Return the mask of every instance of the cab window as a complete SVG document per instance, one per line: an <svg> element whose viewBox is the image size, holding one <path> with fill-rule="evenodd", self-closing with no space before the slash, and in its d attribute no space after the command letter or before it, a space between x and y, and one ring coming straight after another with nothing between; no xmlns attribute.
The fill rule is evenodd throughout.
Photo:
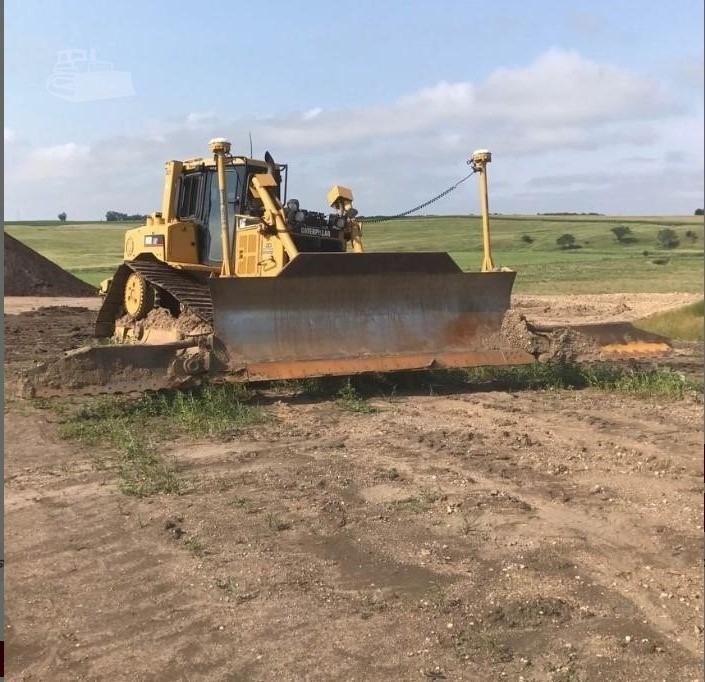
<svg viewBox="0 0 705 682"><path fill-rule="evenodd" d="M206 260L213 262L221 262L223 257L222 250L220 206L220 196L217 173L212 171L209 175L209 189L207 203L208 208L207 231L207 242L205 248ZM243 212L241 207L246 199L245 167L226 168L226 179L229 229L231 244L233 237L233 228L235 221L234 215Z"/></svg>
<svg viewBox="0 0 705 682"><path fill-rule="evenodd" d="M197 220L201 218L203 201L204 175L202 172L185 174L181 179L177 207L177 217L182 220Z"/></svg>

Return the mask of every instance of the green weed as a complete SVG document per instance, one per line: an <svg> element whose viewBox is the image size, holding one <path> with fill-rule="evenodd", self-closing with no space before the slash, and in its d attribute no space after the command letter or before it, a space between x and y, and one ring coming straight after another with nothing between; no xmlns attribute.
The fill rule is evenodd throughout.
<svg viewBox="0 0 705 682"><path fill-rule="evenodd" d="M471 384L490 384L498 390L543 390L552 389L583 388L589 385L584 374L583 366L574 363L564 362L549 362L547 363L537 363L507 367L477 367L466 370L466 381Z"/></svg>
<svg viewBox="0 0 705 682"><path fill-rule="evenodd" d="M197 537L193 536L187 539L184 544L195 556L199 557L203 557L206 553L206 546Z"/></svg>
<svg viewBox="0 0 705 682"><path fill-rule="evenodd" d="M279 532L290 529L292 527L292 523L284 519L278 515L273 513L269 513L267 519L269 528L275 532Z"/></svg>
<svg viewBox="0 0 705 682"><path fill-rule="evenodd" d="M400 480L402 477L399 471L394 467L388 468L382 468L378 470L378 477L382 479L392 481L396 480Z"/></svg>
<svg viewBox="0 0 705 682"><path fill-rule="evenodd" d="M228 594L231 595L235 594L236 588L236 584L234 580L230 577L226 579L215 578L215 586L222 590Z"/></svg>
<svg viewBox="0 0 705 682"><path fill-rule="evenodd" d="M207 386L192 392L171 392L145 395L136 400L105 398L79 410L66 418L59 430L61 437L79 441L87 446L103 448L113 451L121 489L128 494L142 497L158 493L170 494L179 492L183 483L178 475L176 463L165 459L159 452L159 443L183 434L195 436L219 436L239 427L259 421L264 417L260 410L241 401L248 396L243 387L232 385L219 386ZM105 466L105 459L94 455L93 459Z"/></svg>
<svg viewBox="0 0 705 682"><path fill-rule="evenodd" d="M260 510L250 498L244 497L236 497L230 504L235 507L240 508L247 514L257 514Z"/></svg>
<svg viewBox="0 0 705 682"><path fill-rule="evenodd" d="M360 413L372 413L377 410L368 403L366 399L361 395L353 384L349 377L337 393L337 404L344 410Z"/></svg>
<svg viewBox="0 0 705 682"><path fill-rule="evenodd" d="M617 391L641 398L681 399L696 392L702 392L702 385L669 368L658 367L648 368L618 364L602 363L579 364L571 362L551 362L512 367L497 367L475 368L467 370L467 382L477 385L488 384L498 390L543 390L592 388L605 391Z"/></svg>
<svg viewBox="0 0 705 682"><path fill-rule="evenodd" d="M601 390L622 392L640 398L660 398L677 400L703 391L703 385L696 382L680 373L669 368L623 368L612 365L605 364L585 368L585 373L590 386Z"/></svg>

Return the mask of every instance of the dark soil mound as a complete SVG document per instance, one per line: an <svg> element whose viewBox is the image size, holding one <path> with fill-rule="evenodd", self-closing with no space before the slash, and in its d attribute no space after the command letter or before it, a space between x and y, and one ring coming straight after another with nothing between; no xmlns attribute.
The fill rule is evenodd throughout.
<svg viewBox="0 0 705 682"><path fill-rule="evenodd" d="M4 296L50 296L87 297L96 295L97 291L94 287L76 277L6 233L4 237Z"/></svg>

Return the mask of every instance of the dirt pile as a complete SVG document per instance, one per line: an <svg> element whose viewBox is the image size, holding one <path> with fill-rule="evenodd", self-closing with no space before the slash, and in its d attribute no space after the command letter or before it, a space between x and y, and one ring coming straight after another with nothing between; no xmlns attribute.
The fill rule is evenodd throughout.
<svg viewBox="0 0 705 682"><path fill-rule="evenodd" d="M177 318L172 316L170 312L162 308L158 308L149 312L142 324L145 329L173 330L178 339L183 339L189 336L200 335L206 335L212 333L212 328L191 311L187 310L182 311ZM127 316L122 318L122 322L125 324L130 324L130 320Z"/></svg>
<svg viewBox="0 0 705 682"><path fill-rule="evenodd" d="M595 340L575 329L563 327L539 329L531 323L519 312L511 310L505 314L502 322L501 335L505 343L510 347L522 350L536 357L540 362L553 361L572 361L580 359L584 360L598 355L599 349Z"/></svg>
<svg viewBox="0 0 705 682"><path fill-rule="evenodd" d="M11 236L4 233L4 296L56 296L89 297L97 294L97 290L68 272Z"/></svg>

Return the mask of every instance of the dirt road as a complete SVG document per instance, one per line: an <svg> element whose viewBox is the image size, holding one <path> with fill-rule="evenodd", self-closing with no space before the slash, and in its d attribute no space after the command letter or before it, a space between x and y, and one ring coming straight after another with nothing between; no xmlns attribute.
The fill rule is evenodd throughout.
<svg viewBox="0 0 705 682"><path fill-rule="evenodd" d="M164 445L164 454L176 459L184 493L136 499L117 490L118 474L104 453L59 439L57 413L22 401L5 404L6 669L10 680L508 680L570 682L600 680L702 680L703 630L703 410L701 401L657 402L588 391L507 392L449 391L440 386L403 395L385 394L371 400L374 413L350 413L331 401L288 395L262 396L269 421L240 429L225 439L193 442L182 438ZM88 311L59 309L6 317L5 368L32 361L27 339L41 339L39 355L74 345Z"/></svg>

